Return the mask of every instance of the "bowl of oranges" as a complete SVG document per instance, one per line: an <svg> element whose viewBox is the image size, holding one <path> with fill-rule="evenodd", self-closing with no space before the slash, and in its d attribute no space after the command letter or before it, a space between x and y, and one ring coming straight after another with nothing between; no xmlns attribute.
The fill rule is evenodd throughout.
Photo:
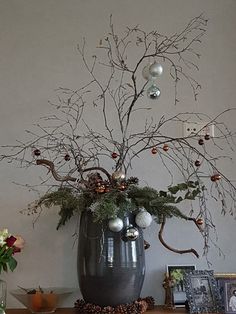
<svg viewBox="0 0 236 314"><path fill-rule="evenodd" d="M40 287L36 289L34 288L25 288L20 287L14 290L10 293L21 303L28 309L33 313L41 313L47 314L55 312L55 311L60 303L73 292L73 289L67 288L60 288L56 287L42 288Z"/></svg>

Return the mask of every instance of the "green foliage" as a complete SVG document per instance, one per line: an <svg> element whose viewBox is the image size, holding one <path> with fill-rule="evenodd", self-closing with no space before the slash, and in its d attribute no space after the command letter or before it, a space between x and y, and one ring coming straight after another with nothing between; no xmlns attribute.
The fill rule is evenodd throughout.
<svg viewBox="0 0 236 314"><path fill-rule="evenodd" d="M122 217L125 212L131 212L136 210L141 207L144 207L149 213L153 215L156 222L161 223L166 218L177 217L186 219L186 216L175 206L184 200L193 200L200 194L201 190L198 182L188 181L190 182L182 183L169 187L167 191L158 191L149 187L139 187L131 184L125 191L121 191L118 189L114 189L106 193L98 193L87 191L76 192L71 188L66 187L58 189L58 191L45 194L42 198L39 199L37 206L41 206L43 205L48 208L54 205L60 206L60 210L59 212L60 218L58 224L57 229L63 225L77 212L81 212L89 209L93 212L95 221L100 222L117 216Z"/></svg>
<svg viewBox="0 0 236 314"><path fill-rule="evenodd" d="M5 243L0 249L0 274L2 270L6 272L8 271L8 268L12 271L16 268L17 264L17 262L13 256L12 256L14 252L14 248L12 247L8 247Z"/></svg>

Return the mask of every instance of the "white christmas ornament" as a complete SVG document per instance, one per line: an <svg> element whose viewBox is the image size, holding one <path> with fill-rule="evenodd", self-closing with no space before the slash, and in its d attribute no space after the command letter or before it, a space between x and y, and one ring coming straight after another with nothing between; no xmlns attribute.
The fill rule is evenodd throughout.
<svg viewBox="0 0 236 314"><path fill-rule="evenodd" d="M142 228L146 228L146 227L150 226L151 222L152 222L152 218L151 214L146 211L142 211L138 213L135 218L135 221L138 226Z"/></svg>
<svg viewBox="0 0 236 314"><path fill-rule="evenodd" d="M154 62L151 66L150 64L149 71L150 75L155 78L160 76L163 72L163 68L161 64L155 62L155 64Z"/></svg>
<svg viewBox="0 0 236 314"><path fill-rule="evenodd" d="M110 230L114 232L120 232L123 228L123 222L120 218L116 217L117 218L111 219L109 220L108 225Z"/></svg>

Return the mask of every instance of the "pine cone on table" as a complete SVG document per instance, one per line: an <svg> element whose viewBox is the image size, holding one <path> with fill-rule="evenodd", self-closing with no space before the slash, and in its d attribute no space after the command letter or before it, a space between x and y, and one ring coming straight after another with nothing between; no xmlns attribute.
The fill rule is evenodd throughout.
<svg viewBox="0 0 236 314"><path fill-rule="evenodd" d="M80 313L84 313L84 311L85 301L81 299L79 299L75 302L74 306L76 310L76 312Z"/></svg>
<svg viewBox="0 0 236 314"><path fill-rule="evenodd" d="M153 297L151 296L149 296L143 299L147 302L148 306L148 309L153 309L155 304L155 301Z"/></svg>
<svg viewBox="0 0 236 314"><path fill-rule="evenodd" d="M115 314L116 313L114 308L110 306L107 306L103 308L101 312L103 314Z"/></svg>
<svg viewBox="0 0 236 314"><path fill-rule="evenodd" d="M116 306L115 311L116 314L128 314L127 309L127 305L126 304L123 304Z"/></svg>

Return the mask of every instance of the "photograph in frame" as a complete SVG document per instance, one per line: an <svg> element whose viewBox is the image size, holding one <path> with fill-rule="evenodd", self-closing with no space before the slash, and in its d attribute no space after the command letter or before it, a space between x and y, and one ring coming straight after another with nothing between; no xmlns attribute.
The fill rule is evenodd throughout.
<svg viewBox="0 0 236 314"><path fill-rule="evenodd" d="M213 271L203 270L194 270L184 274L184 282L190 313L204 313L208 312L217 313L221 313L223 309L219 291L216 280L214 276Z"/></svg>
<svg viewBox="0 0 236 314"><path fill-rule="evenodd" d="M236 273L215 273L214 276L216 279L218 287L219 290L222 303L224 306L225 308L225 282L232 281L236 281Z"/></svg>
<svg viewBox="0 0 236 314"><path fill-rule="evenodd" d="M196 270L196 265L167 265L167 272L168 276L171 276L175 281L175 287L174 285L173 291L174 305L177 307L183 307L185 306L186 298L186 294L184 285L183 281L184 277L184 274L191 271Z"/></svg>
<svg viewBox="0 0 236 314"><path fill-rule="evenodd" d="M233 280L226 280L224 283L224 294L225 296L224 301L224 305L225 313L229 314L232 313L236 313L236 279L231 279Z"/></svg>

